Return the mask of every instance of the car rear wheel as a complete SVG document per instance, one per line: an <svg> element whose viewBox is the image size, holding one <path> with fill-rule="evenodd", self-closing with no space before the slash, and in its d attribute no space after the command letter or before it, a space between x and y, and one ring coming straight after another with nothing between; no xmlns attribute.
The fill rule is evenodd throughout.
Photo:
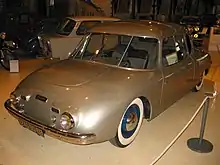
<svg viewBox="0 0 220 165"><path fill-rule="evenodd" d="M202 87L204 82L205 72L206 71L204 71L201 76L200 78L200 82L193 88L193 92L198 92Z"/></svg>
<svg viewBox="0 0 220 165"><path fill-rule="evenodd" d="M9 58L11 54L12 53L8 50L6 49L2 49L4 50L1 50L1 54L0 61L1 65L7 70L10 70L10 58Z"/></svg>
<svg viewBox="0 0 220 165"><path fill-rule="evenodd" d="M142 100L139 98L135 98L126 109L121 119L120 123L118 127L117 133L115 137L111 142L112 144L117 146L123 148L127 146L133 142L137 135L140 129L144 116L144 108Z"/></svg>

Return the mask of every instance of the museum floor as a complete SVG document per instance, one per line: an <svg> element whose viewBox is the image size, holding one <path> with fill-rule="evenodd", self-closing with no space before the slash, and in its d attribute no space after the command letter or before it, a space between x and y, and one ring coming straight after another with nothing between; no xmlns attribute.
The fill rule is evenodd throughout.
<svg viewBox="0 0 220 165"><path fill-rule="evenodd" d="M213 61L213 66L206 78L207 79L206 84L202 91L195 93L190 93L171 107L161 115L152 121L148 123L145 121L142 126L141 130L134 143L133 143L127 148L122 149L114 147L108 142L100 144L88 146L80 146L68 144L46 136L46 138L44 139L21 127L16 120L9 115L4 109L3 104L17 83L32 71L40 66L47 61L41 60L23 60L20 64L20 73L10 73L0 68L0 165L87 165L150 165L152 161L156 158L181 130L190 119L204 98L204 92L212 89L210 80L220 83L220 59L220 55L216 53L212 53ZM186 143L189 138L198 137L201 119L201 115L198 115L197 117L186 131L162 158L156 165L220 165L220 133L219 129L220 123L220 98L216 98L215 102L211 102L209 110L207 125L205 134L205 138L212 142L214 146L213 152L206 154L202 154L194 152L188 149Z"/></svg>

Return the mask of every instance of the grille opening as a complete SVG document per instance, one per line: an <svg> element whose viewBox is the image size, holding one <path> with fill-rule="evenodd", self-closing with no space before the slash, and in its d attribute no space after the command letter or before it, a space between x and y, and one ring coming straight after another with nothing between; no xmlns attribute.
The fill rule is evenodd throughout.
<svg viewBox="0 0 220 165"><path fill-rule="evenodd" d="M36 97L34 97L38 100L42 101L43 102L47 102L49 100L45 97L40 95L36 95Z"/></svg>
<svg viewBox="0 0 220 165"><path fill-rule="evenodd" d="M60 112L60 110L53 107L51 109L52 112L59 114Z"/></svg>

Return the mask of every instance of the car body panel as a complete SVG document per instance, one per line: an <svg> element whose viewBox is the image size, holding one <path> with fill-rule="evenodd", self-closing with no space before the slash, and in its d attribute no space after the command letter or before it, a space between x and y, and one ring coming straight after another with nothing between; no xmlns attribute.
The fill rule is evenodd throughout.
<svg viewBox="0 0 220 165"><path fill-rule="evenodd" d="M162 102L164 110L165 109L172 105L174 102L174 101L179 99L189 92L189 89L192 88L193 84L193 72L194 70L192 60L189 56L186 60L181 63L163 69L164 78L163 81L163 104Z"/></svg>
<svg viewBox="0 0 220 165"><path fill-rule="evenodd" d="M98 135L102 134L101 139L105 139L107 137L112 137L112 138L119 123L120 119L123 114L123 107L126 107L133 98L143 96L149 98L156 98L158 99L153 99L151 104L155 107L159 106L156 110L160 111L160 101L162 81L158 79L162 77L159 71L158 75L150 71L137 71L133 73L128 70L123 70L116 68L106 67L99 64L82 64L82 62L77 63L76 61L62 61L62 67L55 66L51 68L40 70L34 74L34 77L30 76L19 86L16 93L26 95L33 95L30 100L25 106L25 113L27 116L31 116L35 119L42 122L43 124L50 125L52 124L50 118L52 114L49 108L53 107L59 109L61 114L66 111L73 112L76 116L80 116L84 122L79 122L75 128L70 131L80 133L91 132ZM146 83L144 90L142 86L136 88L137 92L127 92L127 88L132 89L133 85L141 79L145 82L150 82L150 86ZM44 103L36 100L34 95L40 95L49 98L53 101ZM94 115L98 115L93 117L94 123L88 124L86 119L87 115ZM104 128L108 125L107 123L112 120L116 121L107 129ZM153 93L149 92L153 85L157 90ZM40 79L41 83L30 85L30 82L37 81L39 82ZM63 95L63 91L66 93L65 97L60 98L59 96ZM55 79L53 72L56 72L57 76ZM81 75L76 77L69 77L72 75ZM68 77L68 82L62 79ZM93 91L99 87L99 91L95 92ZM119 100L126 97L130 99L123 100ZM51 93L45 90L50 88ZM97 105L96 102L101 102L101 105ZM91 128L87 128L88 126L94 124ZM108 92L105 90L111 87L111 88ZM96 140L100 140L99 135ZM72 70L72 72L68 72L68 70ZM117 85L113 83L117 81ZM155 113L160 113L155 110ZM98 111L93 113L94 110ZM158 80L158 83L154 82Z"/></svg>
<svg viewBox="0 0 220 165"><path fill-rule="evenodd" d="M205 52L196 50L192 45L193 52L187 54L186 58L178 63L165 68L162 63L162 46L163 42L162 31L166 28L166 35L171 37L184 32L180 26L179 31L175 32L176 27L165 24L158 24L157 28L150 33L148 27L152 27L150 23L146 21L142 22L131 22L119 22L105 23L98 25L90 30L91 34L96 34L100 29L100 35L112 33L121 35L123 28L111 30L119 26L128 28L124 34L125 35L133 36L140 35L144 38L152 34L152 38L158 37L158 49L156 52L156 63L154 67L150 69L140 69L125 67L118 65L107 64L99 61L89 60L81 60L76 58L78 51L83 53L79 46L68 59L56 62L46 66L32 73L19 84L13 93L16 96L22 96L29 99L28 101L21 100L20 103L24 107L22 113L16 116L21 115L28 119L43 124L42 129L47 130L50 128L60 131L65 131L60 125L61 114L68 112L73 116L75 124L73 128L70 129L66 132L80 135L90 134L95 135L95 139L91 143L97 143L112 139L116 134L118 126L127 106L136 98L145 98L149 104L145 109L150 111L150 116L146 117L151 120L160 114L191 90L200 80L196 78L204 71L208 70L211 64L210 56ZM10 113L20 113L7 104L6 107ZM85 51L84 43L85 45L91 36L89 34L82 43L83 48ZM55 124L51 119L56 117ZM77 144L85 144L82 142L77 142ZM132 53L137 56L137 51ZM127 34L129 28L131 33ZM152 26L156 27L156 23Z"/></svg>

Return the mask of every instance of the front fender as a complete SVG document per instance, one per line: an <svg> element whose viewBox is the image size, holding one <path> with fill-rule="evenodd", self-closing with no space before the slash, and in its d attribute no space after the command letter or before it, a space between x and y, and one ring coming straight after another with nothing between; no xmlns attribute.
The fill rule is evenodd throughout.
<svg viewBox="0 0 220 165"><path fill-rule="evenodd" d="M127 106L131 102L122 100L118 102L111 100L107 101L101 101L101 104L97 105L89 105L81 108L77 111L75 110L71 111L74 113L72 113L76 118L76 127L71 130L73 132L88 133L92 133L96 135L96 141L97 143L107 141L115 137L121 118Z"/></svg>

